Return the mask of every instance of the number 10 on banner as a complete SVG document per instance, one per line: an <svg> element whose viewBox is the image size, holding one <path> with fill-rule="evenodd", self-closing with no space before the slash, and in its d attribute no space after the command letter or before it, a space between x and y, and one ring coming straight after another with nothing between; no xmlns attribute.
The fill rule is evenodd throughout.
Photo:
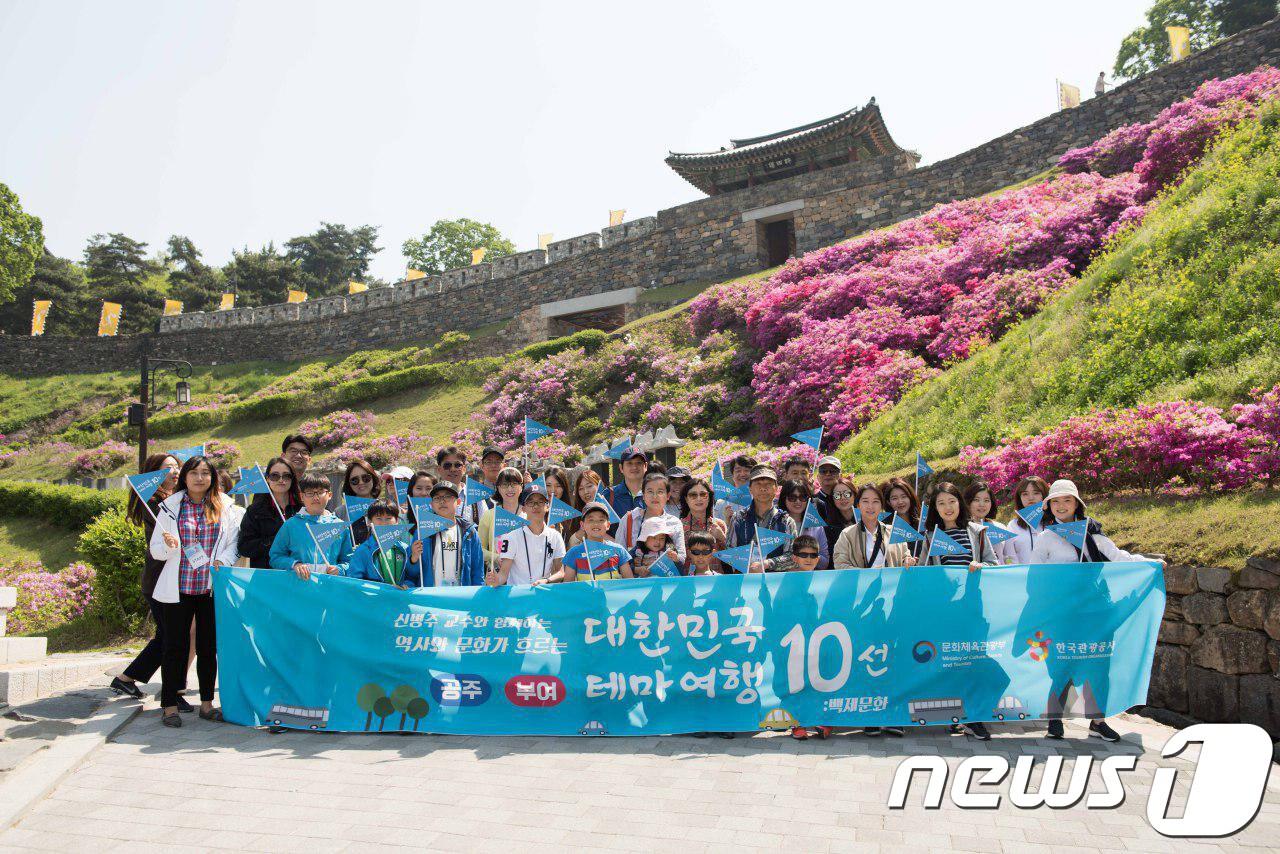
<svg viewBox="0 0 1280 854"><path fill-rule="evenodd" d="M848 680L853 662L853 643L847 627L841 622L828 622L816 626L806 641L803 625L796 624L782 639L781 643L787 650L787 673L789 694L798 694L806 689L806 681L814 690L824 693L832 693L842 689ZM838 644L840 663L836 673L830 679L822 673L820 660L823 643L830 640Z"/></svg>

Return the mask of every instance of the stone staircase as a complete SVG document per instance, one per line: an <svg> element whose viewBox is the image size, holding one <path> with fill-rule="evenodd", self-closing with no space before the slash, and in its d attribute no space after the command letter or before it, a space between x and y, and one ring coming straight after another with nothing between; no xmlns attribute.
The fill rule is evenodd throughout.
<svg viewBox="0 0 1280 854"><path fill-rule="evenodd" d="M11 637L6 634L7 613L16 606L16 588L0 586L0 707L17 705L64 691L102 674L109 667L119 662L117 657L98 655L47 656L47 639L42 637Z"/></svg>

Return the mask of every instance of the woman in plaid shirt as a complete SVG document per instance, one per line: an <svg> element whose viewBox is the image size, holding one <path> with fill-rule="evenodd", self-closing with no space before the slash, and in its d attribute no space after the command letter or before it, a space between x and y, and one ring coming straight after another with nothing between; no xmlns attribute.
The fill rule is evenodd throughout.
<svg viewBox="0 0 1280 854"><path fill-rule="evenodd" d="M186 461L179 472L178 490L161 504L150 544L151 555L164 563L152 597L160 604L164 630L161 672L162 723L173 728L182 726L177 707L177 692L185 684L192 620L196 627L197 673L201 700L199 716L205 720L222 721L221 711L212 706L217 669L211 570L214 565L231 566L236 563L239 526L243 510L219 490L218 474L204 456L195 456Z"/></svg>

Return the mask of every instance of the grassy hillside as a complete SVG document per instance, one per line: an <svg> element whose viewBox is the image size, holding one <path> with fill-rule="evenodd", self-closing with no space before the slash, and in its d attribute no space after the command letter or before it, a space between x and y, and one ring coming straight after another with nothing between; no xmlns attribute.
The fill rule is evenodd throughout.
<svg viewBox="0 0 1280 854"><path fill-rule="evenodd" d="M991 445L1003 438L1027 435L1092 407L1187 398L1223 406L1244 399L1250 388L1274 385L1280 374L1280 108L1272 107L1224 138L1207 158L1152 208L1141 225L1116 240L1108 252L1095 260L1079 283L1038 314L1016 325L997 343L918 388L847 441L838 452L856 470L884 470L908 464L917 449L930 458L947 458L969 444Z"/></svg>

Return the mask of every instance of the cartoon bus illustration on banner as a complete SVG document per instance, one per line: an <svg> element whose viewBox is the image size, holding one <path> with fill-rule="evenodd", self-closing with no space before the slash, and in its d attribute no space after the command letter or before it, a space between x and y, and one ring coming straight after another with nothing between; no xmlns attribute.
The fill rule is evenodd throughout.
<svg viewBox="0 0 1280 854"><path fill-rule="evenodd" d="M962 699L955 697L949 698L934 698L913 700L908 703L909 717L919 725L944 722L958 723L966 717Z"/></svg>
<svg viewBox="0 0 1280 854"><path fill-rule="evenodd" d="M269 723L275 726L287 726L317 730L327 728L329 717L329 709L321 707L306 707L277 704L272 707L268 716Z"/></svg>

